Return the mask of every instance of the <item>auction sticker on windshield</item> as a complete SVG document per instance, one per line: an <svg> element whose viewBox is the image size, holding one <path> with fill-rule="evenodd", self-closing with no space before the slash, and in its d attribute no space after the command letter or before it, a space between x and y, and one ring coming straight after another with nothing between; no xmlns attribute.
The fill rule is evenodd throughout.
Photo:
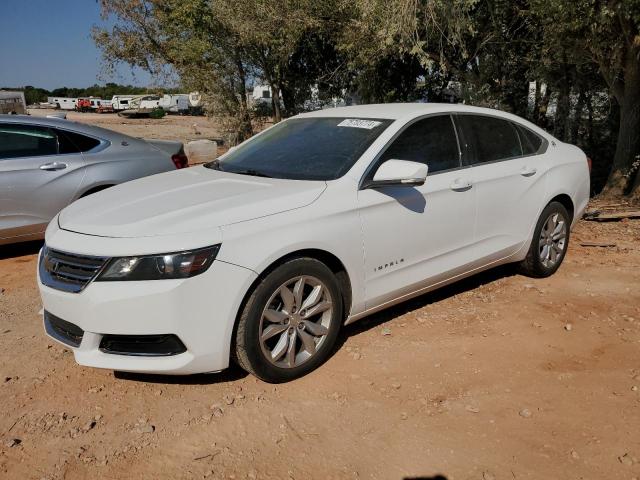
<svg viewBox="0 0 640 480"><path fill-rule="evenodd" d="M380 125L382 123L378 121L369 120L357 119L345 119L336 126L343 127L347 127L368 129L372 129Z"/></svg>

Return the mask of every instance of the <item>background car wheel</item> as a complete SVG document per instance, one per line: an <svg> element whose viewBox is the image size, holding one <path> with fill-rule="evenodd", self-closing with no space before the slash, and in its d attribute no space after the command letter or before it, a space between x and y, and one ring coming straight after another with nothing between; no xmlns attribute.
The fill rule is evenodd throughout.
<svg viewBox="0 0 640 480"><path fill-rule="evenodd" d="M530 248L525 259L521 262L520 267L521 272L526 275L540 278L552 275L559 267L565 256L569 243L571 219L565 207L560 202L551 202L542 212L535 229Z"/></svg>
<svg viewBox="0 0 640 480"><path fill-rule="evenodd" d="M343 318L343 302L338 283L332 271L322 263L312 258L300 258L288 261L269 273L253 290L242 311L236 327L234 357L238 364L244 369L265 381L272 383L286 382L305 375L319 366L328 358L335 343Z"/></svg>

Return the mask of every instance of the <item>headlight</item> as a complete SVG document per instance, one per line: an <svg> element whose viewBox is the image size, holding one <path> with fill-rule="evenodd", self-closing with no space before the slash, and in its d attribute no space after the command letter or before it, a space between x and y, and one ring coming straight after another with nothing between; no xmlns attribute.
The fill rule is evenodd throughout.
<svg viewBox="0 0 640 480"><path fill-rule="evenodd" d="M124 257L112 258L95 281L129 281L171 279L187 278L205 272L213 262L221 246L218 244L210 247L189 251L147 256Z"/></svg>

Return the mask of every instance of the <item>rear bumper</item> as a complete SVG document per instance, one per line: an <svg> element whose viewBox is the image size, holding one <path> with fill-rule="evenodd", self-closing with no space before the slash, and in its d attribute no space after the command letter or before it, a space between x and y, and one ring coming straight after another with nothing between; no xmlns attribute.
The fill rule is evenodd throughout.
<svg viewBox="0 0 640 480"><path fill-rule="evenodd" d="M45 330L50 337L70 348L79 364L86 366L131 372L173 374L190 374L224 370L228 366L231 339L234 322L244 294L255 278L255 273L250 270L220 261L215 261L206 273L188 279L129 282L92 282L80 293L63 292L43 285L38 279L45 315L51 315L67 323L58 323L62 328L53 329L50 319L44 318ZM141 347L139 342L149 340L149 336L164 344ZM156 349L151 356L130 350L149 348ZM178 349L175 339L185 347ZM127 355L122 349L129 350Z"/></svg>

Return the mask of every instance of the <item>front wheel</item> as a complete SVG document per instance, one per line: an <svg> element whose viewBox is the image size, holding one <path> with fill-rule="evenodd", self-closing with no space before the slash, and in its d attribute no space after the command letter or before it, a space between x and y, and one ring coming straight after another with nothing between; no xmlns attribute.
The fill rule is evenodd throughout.
<svg viewBox="0 0 640 480"><path fill-rule="evenodd" d="M334 274L326 265L312 258L299 258L288 261L271 272L255 287L242 310L236 330L234 356L238 364L245 370L270 383L286 382L305 375L319 366L328 358L335 343L342 321L343 310L341 293Z"/></svg>
<svg viewBox="0 0 640 480"><path fill-rule="evenodd" d="M569 241L571 220L565 207L560 202L551 202L542 212L536 226L530 248L525 259L520 264L520 268L523 274L533 277L543 278L552 275L560 266L566 254Z"/></svg>

